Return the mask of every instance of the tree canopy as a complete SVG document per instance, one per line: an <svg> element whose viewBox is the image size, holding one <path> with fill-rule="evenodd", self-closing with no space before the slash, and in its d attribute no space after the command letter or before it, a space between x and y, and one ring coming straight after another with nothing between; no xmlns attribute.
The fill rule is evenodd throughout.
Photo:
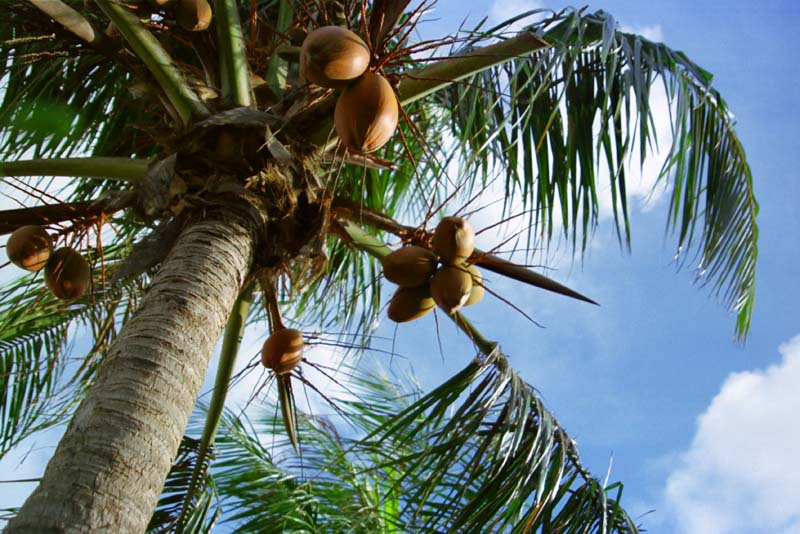
<svg viewBox="0 0 800 534"><path fill-rule="evenodd" d="M338 331L354 356L366 344L385 306L380 262L397 242L430 246L434 222L454 208L467 213L483 190L501 184L504 218L525 218L527 230L515 240L514 264L496 250L472 252L467 262L533 286L590 302L588 298L520 264L561 238L581 255L597 228L602 195L610 195L614 227L623 248L632 245L627 166L634 153L644 161L657 142L650 92L662 83L670 103L673 139L656 183L671 191L666 223L676 238L677 262L694 266L696 275L736 316L736 336L745 339L752 315L758 231L751 173L725 102L712 85L712 75L670 47L619 30L613 16L604 12L534 10L491 28L485 24L435 39L413 42L412 36L429 4L384 0L368 3L213 0L213 25L206 31L187 31L174 6L151 2L10 0L0 16L0 48L7 59L0 65L0 177L21 206L0 212L0 227L6 235L25 225L43 225L58 243L79 249L94 268L89 292L67 302L42 289L41 274L18 275L3 287L0 308L0 458L31 434L65 421L85 397L119 332L136 316L148 288L188 229L214 210L244 203L265 219L253 263L226 326L218 375L200 439L184 436L150 530L202 531L220 516L219 502L234 503L230 516L248 531L296 531L631 532L637 528L618 503L622 485L605 486L582 467L574 443L506 359L499 344L484 337L460 311L449 316L475 344L477 355L469 365L432 392L407 391L353 366L359 399L338 402L340 413L358 429L357 438L343 438L330 422L295 412L291 384L303 374L276 374L284 428L311 475L308 481L266 451L245 423L222 410L242 332L248 325L270 324L273 331L289 322L313 338L313 331ZM400 125L385 147L370 155L344 148L333 125L337 91L312 87L299 77L300 46L310 29L333 24L361 34L370 50L369 70L388 80L399 101ZM531 16L534 22L517 32L514 24ZM87 343L72 344L78 330Z"/></svg>

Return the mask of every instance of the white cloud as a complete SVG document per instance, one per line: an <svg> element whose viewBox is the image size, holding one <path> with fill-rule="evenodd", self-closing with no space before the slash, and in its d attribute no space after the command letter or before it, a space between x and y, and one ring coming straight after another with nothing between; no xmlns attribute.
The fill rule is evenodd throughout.
<svg viewBox="0 0 800 534"><path fill-rule="evenodd" d="M797 483L797 459L800 455L800 342L800 334L778 348L783 357L780 363L763 370L734 373L729 376L705 413L699 416L697 430L689 449L682 454L679 465L668 477L665 492L667 505L676 518L678 531L690 534L762 533L787 534L800 532L800 487Z"/></svg>
<svg viewBox="0 0 800 534"><path fill-rule="evenodd" d="M489 19L491 23L499 23L514 17L522 13L537 9L540 9L544 7L543 3L537 0L495 0L491 5L489 11ZM525 18L509 26L508 31L518 31L527 25L531 24L534 19L530 18Z"/></svg>
<svg viewBox="0 0 800 534"><path fill-rule="evenodd" d="M651 41L660 42L664 42L662 27L659 24L646 26L629 26L624 24L620 26L620 31L628 33L632 33L640 35Z"/></svg>

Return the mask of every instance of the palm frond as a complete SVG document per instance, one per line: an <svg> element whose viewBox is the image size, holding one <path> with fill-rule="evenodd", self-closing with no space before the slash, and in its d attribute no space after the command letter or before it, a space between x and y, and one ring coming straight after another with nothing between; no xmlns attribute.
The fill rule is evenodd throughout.
<svg viewBox="0 0 800 534"><path fill-rule="evenodd" d="M440 106L451 111L450 125L464 154L465 174L477 173L484 178L470 185L477 187L487 182L493 169L504 169L507 207L518 198L530 212L530 239L549 243L561 228L576 250L584 250L598 221L602 176L608 175L614 219L620 242L630 247L629 201L626 184L626 163L635 151L644 162L650 147L657 143L650 97L652 85L660 79L665 87L673 115L673 143L657 180L671 184L673 196L667 225L677 231L678 262L697 265L697 280L710 286L738 316L736 332L741 339L747 334L753 305L757 230L756 222L757 206L752 189L752 176L725 102L711 84L711 76L679 52L636 35L620 32L611 16L601 11L590 15L568 9L534 24L528 29L543 37L552 47L477 74L468 83L452 86L436 95ZM493 36L505 28L501 26L486 33Z"/></svg>
<svg viewBox="0 0 800 534"><path fill-rule="evenodd" d="M278 421L277 408L269 404L264 407L264 418L255 424L226 415L212 472L225 511L224 520L240 531L260 532L639 532L619 503L622 484L604 485L587 474L577 459L573 443L527 385L509 367L505 357L496 352L487 358L478 358L451 379L425 396L407 379L401 384L379 371L348 370L349 398L336 400L338 413L350 427L336 426L323 417L300 416L297 430L302 448L300 458L288 454L289 442L273 435L271 447L260 436L270 434Z"/></svg>
<svg viewBox="0 0 800 534"><path fill-rule="evenodd" d="M153 112L133 103L133 99L128 92L131 76L127 67L114 56L111 48L102 51L86 43L38 10L32 3L20 0L9 0L0 14L0 53L7 59L0 64L0 81L2 85L0 107L0 154L4 159L18 157L62 157L93 152L99 155L127 156L138 153L149 156L142 132L128 128L130 124ZM107 23L94 12L83 12L84 16L97 28ZM70 0L67 4L79 5L83 3Z"/></svg>
<svg viewBox="0 0 800 534"><path fill-rule="evenodd" d="M18 278L0 291L0 404L0 457L28 435L61 422L82 397L82 393L104 355L105 347L120 325L124 323L136 307L142 289L140 281L132 280L123 287L101 286L102 274L94 278L95 290L91 295L69 303L58 299L43 288L41 274ZM80 327L90 327L85 346L81 343L82 356L78 361L68 357L74 351L70 350L68 333ZM109 273L126 249L124 244L105 248L104 260Z"/></svg>
<svg viewBox="0 0 800 534"><path fill-rule="evenodd" d="M200 454L201 442L184 436L175 459L165 482L161 497L146 530L148 534L164 534L168 532L179 532L183 534L210 534L221 515L213 480L208 473L208 465L212 457ZM195 498L192 507L187 509L184 505L185 496L190 490L194 492ZM199 480L195 477L198 472L204 474Z"/></svg>

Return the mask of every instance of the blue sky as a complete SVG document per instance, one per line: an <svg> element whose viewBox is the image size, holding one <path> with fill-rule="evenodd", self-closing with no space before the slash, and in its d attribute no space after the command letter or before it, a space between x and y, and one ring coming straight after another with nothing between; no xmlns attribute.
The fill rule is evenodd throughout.
<svg viewBox="0 0 800 534"><path fill-rule="evenodd" d="M734 318L703 289L692 285L690 271L678 271L672 262L674 240L664 236L665 206L661 201L639 202L632 215L633 254L621 252L608 220L602 221L583 263L554 258L552 276L602 303L599 308L492 278L493 287L530 313L545 328L537 328L491 296L467 313L488 337L500 341L517 369L534 385L569 433L577 440L586 466L603 477L613 456L611 480L622 480L626 486L623 501L635 517L647 513L641 520L651 533L800 533L800 487L794 480L800 448L800 324L795 309L800 297L800 245L798 241L800 189L796 169L800 168L800 142L796 131L800 118L797 29L800 25L800 6L791 1L664 1L656 3L632 1L595 2L589 10L603 9L615 15L621 24L682 51L715 75L715 84L727 101L753 171L755 191L761 207L757 299L752 331L744 347L734 343ZM441 326L443 354L439 354L432 317L397 329L396 348L426 387L432 387L465 365L473 355L473 347L448 324ZM562 8L563 2L440 0L422 34L453 31L465 16L474 21L486 15L496 20L533 7ZM36 476L48 451L45 438L38 439L42 449L28 457L27 465L16 469L21 454L0 464L1 479ZM480 234L479 245L489 249L495 244L491 235ZM394 325L386 324L378 334L394 336ZM11 491L0 498L0 508L10 504ZM649 190L648 176L643 176L642 199Z"/></svg>

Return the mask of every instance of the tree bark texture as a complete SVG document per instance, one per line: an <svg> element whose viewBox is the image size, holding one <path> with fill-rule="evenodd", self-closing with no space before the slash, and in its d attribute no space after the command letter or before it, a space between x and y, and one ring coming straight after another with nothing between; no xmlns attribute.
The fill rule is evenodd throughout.
<svg viewBox="0 0 800 534"><path fill-rule="evenodd" d="M44 474L42 481L7 527L6 533L123 533L144 532L154 510L203 381L211 355L235 299L251 267L258 227L257 217L229 208L187 227L157 273L138 310L118 334L84 401L80 404Z"/></svg>

